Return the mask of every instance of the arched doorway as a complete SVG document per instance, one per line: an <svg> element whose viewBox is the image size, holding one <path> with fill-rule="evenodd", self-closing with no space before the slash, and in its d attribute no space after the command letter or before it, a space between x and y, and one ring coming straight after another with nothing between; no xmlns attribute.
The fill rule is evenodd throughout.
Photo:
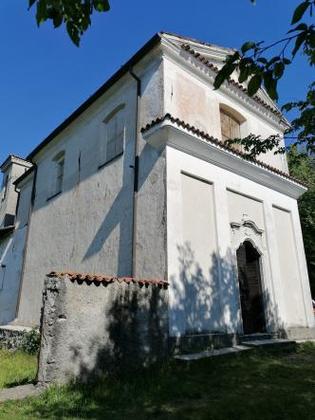
<svg viewBox="0 0 315 420"><path fill-rule="evenodd" d="M261 257L250 241L245 241L240 246L237 251L238 280L239 282L240 296L243 325L243 330L244 334L262 333L266 331L264 308L262 292L260 265L260 259Z"/></svg>

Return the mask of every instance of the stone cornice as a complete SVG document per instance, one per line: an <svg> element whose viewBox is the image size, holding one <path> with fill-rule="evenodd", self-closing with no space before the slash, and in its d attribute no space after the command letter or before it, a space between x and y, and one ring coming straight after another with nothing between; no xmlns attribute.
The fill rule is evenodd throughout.
<svg viewBox="0 0 315 420"><path fill-rule="evenodd" d="M188 124L167 114L162 118L157 119L142 129L143 138L151 145L156 148L161 148L165 146L170 146L191 155L225 169L246 178L296 199L300 197L307 189L302 183L288 174L258 160L254 159L249 160L246 155L228 146L216 139Z"/></svg>
<svg viewBox="0 0 315 420"><path fill-rule="evenodd" d="M170 59L208 84L213 84L218 71L217 67L209 62L208 59L197 53L189 47L189 51L187 48L187 44L182 44L181 48L176 45L165 38L161 38L161 46L162 52L165 57ZM283 116L281 112L273 108L256 95L254 98L248 95L246 89L234 81L230 80L229 82L225 82L220 88L220 91L231 97L249 110L255 113L277 129L283 131L289 128L290 124L288 122Z"/></svg>

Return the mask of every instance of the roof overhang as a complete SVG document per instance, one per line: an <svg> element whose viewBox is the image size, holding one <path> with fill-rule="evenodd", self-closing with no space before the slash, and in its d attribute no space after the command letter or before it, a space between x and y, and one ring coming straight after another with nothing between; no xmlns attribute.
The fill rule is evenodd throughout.
<svg viewBox="0 0 315 420"><path fill-rule="evenodd" d="M152 50L158 45L161 39L161 33L157 33L139 50L111 77L95 92L84 102L67 118L54 130L27 156L28 160L32 161L37 154L79 117L95 102L106 92L113 86L137 64Z"/></svg>
<svg viewBox="0 0 315 420"><path fill-rule="evenodd" d="M277 173L262 166L257 162L247 160L223 146L206 141L201 135L195 134L190 130L180 126L175 122L168 119L164 119L148 128L143 129L143 138L152 146L158 149L169 146L222 168L276 191L291 197L297 199L308 189L288 176Z"/></svg>
<svg viewBox="0 0 315 420"><path fill-rule="evenodd" d="M13 182L13 186L14 185L17 187L15 188L20 188L24 186L29 180L31 175L34 173L35 169L35 165L33 165L23 174Z"/></svg>
<svg viewBox="0 0 315 420"><path fill-rule="evenodd" d="M11 154L6 159L0 166L0 170L3 172L5 172L8 168L10 166L14 164L22 166L26 168L30 168L32 166L31 162L28 161L22 158Z"/></svg>

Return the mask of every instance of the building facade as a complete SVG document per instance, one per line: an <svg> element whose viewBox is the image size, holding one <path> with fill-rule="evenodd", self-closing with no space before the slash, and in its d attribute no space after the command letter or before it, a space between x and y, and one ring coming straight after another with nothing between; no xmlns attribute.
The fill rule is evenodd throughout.
<svg viewBox="0 0 315 420"><path fill-rule="evenodd" d="M274 134L282 136L289 124L263 90L251 99L234 76L217 91L213 89L214 78L230 50L168 33L158 33L107 82L38 146L23 162L27 171L14 183L20 197L11 244L19 256L15 258L2 254L1 261L7 260L6 267L15 267L15 276L5 276L5 285L14 282L15 300L4 316L2 303L7 299L0 288L0 322L31 326L40 324L43 282L46 274L52 271L101 273L112 276L161 279L169 281L169 333L172 338L200 334L248 334L264 332L279 332L292 337L311 336L314 332L314 320L297 203L297 199L307 188L289 176L285 155L264 154L256 162L245 159L241 149L228 147L223 143L227 138L243 137L251 133L264 137Z"/></svg>

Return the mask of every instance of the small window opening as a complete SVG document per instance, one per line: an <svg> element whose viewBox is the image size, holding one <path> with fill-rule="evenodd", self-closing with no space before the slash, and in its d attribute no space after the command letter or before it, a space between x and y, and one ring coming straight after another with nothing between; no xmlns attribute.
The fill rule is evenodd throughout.
<svg viewBox="0 0 315 420"><path fill-rule="evenodd" d="M101 141L102 141L102 150L101 165L108 162L112 160L123 153L124 147L125 125L125 118L123 110L124 106L125 105L121 105L112 112L109 115L103 122L105 129L101 131L103 133ZM105 139L103 138L105 133Z"/></svg>
<svg viewBox="0 0 315 420"><path fill-rule="evenodd" d="M8 183L9 179L8 175L5 175L3 179L2 190L2 201L4 201L6 197L8 188Z"/></svg>
<svg viewBox="0 0 315 420"><path fill-rule="evenodd" d="M64 152L61 152L57 154L53 160L54 166L54 173L53 182L52 195L60 194L58 193L62 192L64 175L65 154Z"/></svg>
<svg viewBox="0 0 315 420"><path fill-rule="evenodd" d="M226 111L221 109L220 111L221 121L221 126L222 140L225 141L231 139L241 138L240 129L240 123L236 118Z"/></svg>
<svg viewBox="0 0 315 420"><path fill-rule="evenodd" d="M240 113L226 105L222 104L220 107L221 131L222 142L224 142L227 140L239 139L242 138L241 128L246 120ZM233 142L230 146L239 151L243 151L243 146Z"/></svg>

